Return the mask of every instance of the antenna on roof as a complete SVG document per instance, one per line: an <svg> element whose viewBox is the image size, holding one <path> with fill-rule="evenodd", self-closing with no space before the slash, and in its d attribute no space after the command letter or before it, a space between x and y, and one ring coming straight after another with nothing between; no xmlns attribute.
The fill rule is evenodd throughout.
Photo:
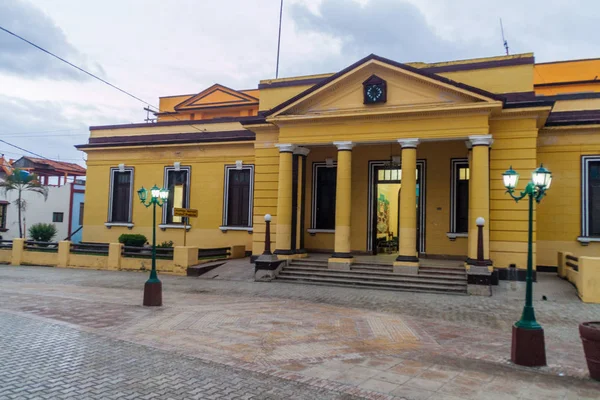
<svg viewBox="0 0 600 400"><path fill-rule="evenodd" d="M279 23L278 44L277 51L276 72L276 80L278 77L279 68L280 50L281 36L282 16L283 4L283 0L281 0L280 9Z"/></svg>
<svg viewBox="0 0 600 400"><path fill-rule="evenodd" d="M156 122L156 118L151 118L150 115L151 112L154 113L150 108L149 104L148 106L143 108L147 113L146 118L143 120L147 123L152 123Z"/></svg>
<svg viewBox="0 0 600 400"><path fill-rule="evenodd" d="M503 28L502 20L500 17L500 24L502 37L503 43L506 53L506 55L509 55L509 47L506 39L505 38Z"/></svg>

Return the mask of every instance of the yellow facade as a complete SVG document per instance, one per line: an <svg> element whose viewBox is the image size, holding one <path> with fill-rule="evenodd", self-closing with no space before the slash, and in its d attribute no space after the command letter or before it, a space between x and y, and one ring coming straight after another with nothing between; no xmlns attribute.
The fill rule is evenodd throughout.
<svg viewBox="0 0 600 400"><path fill-rule="evenodd" d="M399 196L387 204L385 234L397 241L398 264L418 265L420 258L476 259L477 255L477 217L484 217L484 258L499 271L514 264L521 269L526 268L528 216L526 201L516 203L505 192L501 174L511 166L522 174L517 190L525 188L530 172L542 163L553 172L552 188L534 211L534 258L537 265L556 266L558 250L584 256L598 256L600 243L582 236L582 156L600 155L600 96L573 92L595 91L597 83L586 81L597 60L537 65L529 54L429 64L401 64L372 55L338 73L260 81L259 89L238 91L217 84L197 94L162 97L158 123L92 128L90 142L80 147L88 153L87 201L84 222L84 241L111 243L122 233L139 233L151 237L151 213L134 196L130 223L110 225L111 175L120 165L133 170L133 188L163 186L168 168L189 167L189 207L199 211L199 218L190 220L186 244L203 248L239 245L256 256L264 252L265 214L272 214L271 243L282 257L298 257L306 251L331 253L331 262L349 262L343 257L376 252L379 217L376 173L396 163L404 179L394 183ZM335 166L336 198L330 205L336 216L328 227L315 220L319 200L317 175ZM226 171L251 167L250 199L237 203L226 193L234 193ZM457 195L453 166L457 161L469 165L469 193ZM385 84L385 101L368 103L365 83L374 76ZM158 241L170 241L183 245L183 226L168 226L158 231ZM250 204L247 226L226 226L228 212L237 212ZM457 206L469 201L465 232L456 231Z"/></svg>

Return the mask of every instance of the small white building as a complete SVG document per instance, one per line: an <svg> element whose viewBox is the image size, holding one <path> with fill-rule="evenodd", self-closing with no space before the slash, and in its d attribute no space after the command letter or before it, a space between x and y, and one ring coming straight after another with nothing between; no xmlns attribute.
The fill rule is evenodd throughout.
<svg viewBox="0 0 600 400"><path fill-rule="evenodd" d="M25 202L25 209L22 213L23 237L29 238L28 230L31 225L38 223L53 223L57 229L57 234L53 240L58 241L67 239L77 242L81 239L81 230L77 230L82 226L83 216L85 181L77 178L85 174L85 169L77 164L67 163L29 157L24 157L14 162L8 164L4 158L0 159L2 170L0 176L2 180L16 168L28 171L39 176L41 183L48 188L48 195L46 201L43 195L35 192L27 191L22 191L22 198ZM19 197L17 191L11 191L6 193L0 192L0 234L4 240L19 238L19 229L18 208L14 201Z"/></svg>

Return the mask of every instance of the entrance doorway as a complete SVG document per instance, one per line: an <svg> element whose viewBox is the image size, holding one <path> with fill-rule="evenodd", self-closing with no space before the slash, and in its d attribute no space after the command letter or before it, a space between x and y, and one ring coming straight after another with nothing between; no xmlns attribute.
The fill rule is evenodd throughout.
<svg viewBox="0 0 600 400"><path fill-rule="evenodd" d="M389 253L389 254L397 252L399 247L399 237L400 195L402 188L402 170L397 166L390 166L387 162L371 161L369 179L369 205L370 211L368 224L369 228L367 250L373 254ZM424 179L425 161L420 159L417 163L417 179L415 211L417 215L417 252L421 253L425 252L424 233L424 204L425 196Z"/></svg>

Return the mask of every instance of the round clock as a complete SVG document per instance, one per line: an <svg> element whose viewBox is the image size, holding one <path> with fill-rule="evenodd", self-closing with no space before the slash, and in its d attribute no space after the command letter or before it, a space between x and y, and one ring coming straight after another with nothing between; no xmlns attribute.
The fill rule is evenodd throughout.
<svg viewBox="0 0 600 400"><path fill-rule="evenodd" d="M378 85L370 85L367 89L366 94L370 102L377 102L382 97L383 93L383 89Z"/></svg>

